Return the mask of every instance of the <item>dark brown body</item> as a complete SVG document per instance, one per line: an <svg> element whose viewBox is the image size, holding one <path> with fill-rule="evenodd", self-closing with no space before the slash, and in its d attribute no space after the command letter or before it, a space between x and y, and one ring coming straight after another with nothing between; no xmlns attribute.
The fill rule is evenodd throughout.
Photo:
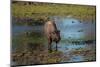
<svg viewBox="0 0 100 67"><path fill-rule="evenodd" d="M61 39L60 36L60 31L58 30L56 25L54 21L47 21L44 26L44 31L46 36L48 40L48 50L52 51L52 45L51 47L52 42L55 42L56 44L56 52L57 50L57 44L60 40Z"/></svg>

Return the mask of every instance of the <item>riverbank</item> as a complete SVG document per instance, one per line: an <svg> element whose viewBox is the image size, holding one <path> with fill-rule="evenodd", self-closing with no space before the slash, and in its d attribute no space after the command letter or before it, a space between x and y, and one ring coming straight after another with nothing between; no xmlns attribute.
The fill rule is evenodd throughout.
<svg viewBox="0 0 100 67"><path fill-rule="evenodd" d="M56 4L52 3L54 4L49 3L45 4L47 3L37 3L39 2L35 3L31 4L32 5L28 4L23 4L24 2L23 1L21 2L12 3L12 15L15 17L22 18L29 17L27 18L32 18L36 20L37 19L46 19L51 16L63 16L61 17L71 16L75 18L77 18L81 20L91 20L95 21L96 10L94 9L96 9L95 6L85 6L79 5L65 4Z"/></svg>

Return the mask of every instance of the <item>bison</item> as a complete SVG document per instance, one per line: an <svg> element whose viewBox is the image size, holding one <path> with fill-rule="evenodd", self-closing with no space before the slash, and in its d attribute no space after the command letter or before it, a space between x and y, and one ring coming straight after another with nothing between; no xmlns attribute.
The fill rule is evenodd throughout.
<svg viewBox="0 0 100 67"><path fill-rule="evenodd" d="M56 25L55 22L56 21L52 21L51 20L47 21L44 25L44 29L45 35L47 37L48 41L48 49L51 53L52 49L52 45L51 47L52 42L55 42L56 44L56 52L57 50L57 44L61 39L60 34L60 30L58 30Z"/></svg>

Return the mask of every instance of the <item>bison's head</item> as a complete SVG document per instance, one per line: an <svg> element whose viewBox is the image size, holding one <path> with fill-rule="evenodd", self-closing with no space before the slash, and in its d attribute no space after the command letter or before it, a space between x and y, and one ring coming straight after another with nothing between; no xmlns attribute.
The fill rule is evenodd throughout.
<svg viewBox="0 0 100 67"><path fill-rule="evenodd" d="M60 30L58 30L53 32L52 33L52 37L53 41L57 42L58 43L61 39L60 34Z"/></svg>

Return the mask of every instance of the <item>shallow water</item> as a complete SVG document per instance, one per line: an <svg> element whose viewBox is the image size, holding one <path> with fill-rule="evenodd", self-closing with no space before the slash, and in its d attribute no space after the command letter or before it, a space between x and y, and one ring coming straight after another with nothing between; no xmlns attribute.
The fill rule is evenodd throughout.
<svg viewBox="0 0 100 67"><path fill-rule="evenodd" d="M25 32L30 32L34 31L37 32L41 32L43 27L44 26L25 26L19 25L15 25L13 26L12 27L12 33L13 35L17 35L21 34Z"/></svg>
<svg viewBox="0 0 100 67"><path fill-rule="evenodd" d="M91 38L88 39L96 38L95 37L95 22L91 23L93 22L82 22L76 19L72 18L62 18L64 19L57 18L59 19L55 18L56 24L57 26L61 32L61 36L62 40L73 40L75 41L80 40L81 41L89 38L86 36L90 35ZM71 50L74 50L80 48L86 48L90 46L86 46L89 44L80 44L76 45L71 43L66 43L65 41L65 43L62 41L61 40L58 46L59 48L60 46L59 50L65 53L69 54ZM76 55L72 56L70 60L68 61L65 62L73 62L84 61L83 55L82 57L81 55L75 56Z"/></svg>
<svg viewBox="0 0 100 67"><path fill-rule="evenodd" d="M73 55L71 59L69 59L71 60L67 62L79 62L84 60L83 56L78 55L78 56Z"/></svg>
<svg viewBox="0 0 100 67"><path fill-rule="evenodd" d="M54 17L57 27L60 31L61 35L61 40L58 45L58 50L66 54L66 55L70 54L70 51L80 48L86 48L91 46L92 45L86 46L89 44L80 44L76 45L72 43L68 43L67 40L71 41L75 41L79 40L82 41L86 39L89 40L87 39L91 39L95 38L95 22L83 22L73 18L63 18L59 17L61 18L55 17ZM38 32L43 31L43 26L21 26L15 25L12 27L12 32L14 37L15 36L25 32L30 31ZM84 61L84 56L79 55L75 56L77 55L72 55L74 56L71 56L69 61L66 60L65 62L75 62ZM53 48L55 47L54 45ZM55 44L54 42L53 44ZM95 44L94 42L93 44ZM88 36L90 37L87 37Z"/></svg>
<svg viewBox="0 0 100 67"><path fill-rule="evenodd" d="M82 22L76 19L71 18L57 19L56 17L56 23L61 32L61 37L63 38L65 38L68 39L66 38L70 39L68 38L73 39L79 39L84 37L88 35L90 35L94 36L95 34L95 24L91 22ZM60 21L59 22L59 20L60 20Z"/></svg>

